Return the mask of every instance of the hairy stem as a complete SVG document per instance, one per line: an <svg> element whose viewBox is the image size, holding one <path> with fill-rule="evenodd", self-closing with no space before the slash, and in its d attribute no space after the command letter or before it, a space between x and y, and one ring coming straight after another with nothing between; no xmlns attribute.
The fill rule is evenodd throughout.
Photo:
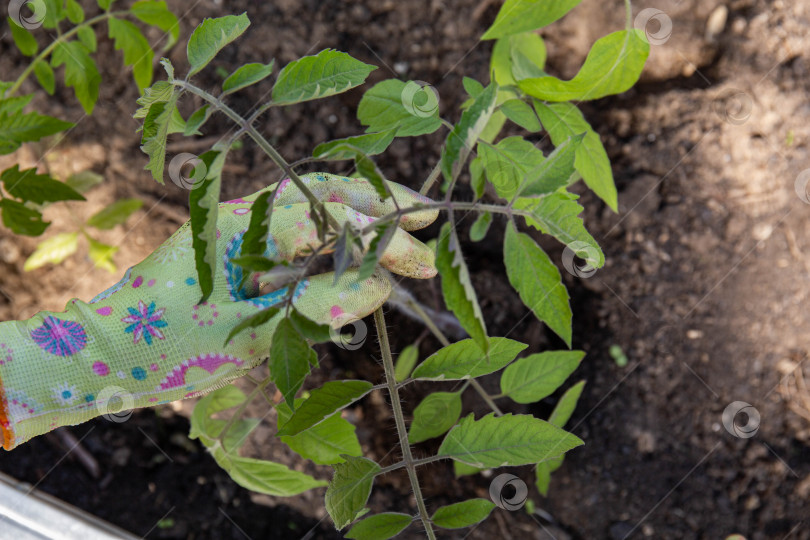
<svg viewBox="0 0 810 540"><path fill-rule="evenodd" d="M383 223L400 219L402 215L433 209L438 209L446 211L459 210L477 211L481 213L488 212L503 214L511 217L515 215L526 217L532 217L532 213L527 210L515 209L504 205L488 204L482 204L475 202L452 201L439 202L414 206L395 211L375 219L374 222L361 229L360 234L366 234L372 232L377 226Z"/></svg>
<svg viewBox="0 0 810 540"><path fill-rule="evenodd" d="M431 188L441 173L441 160L439 160L431 171L428 177L423 184L423 185L419 192L422 195L426 195Z"/></svg>
<svg viewBox="0 0 810 540"><path fill-rule="evenodd" d="M186 81L178 80L172 80L172 84L200 97L230 118L239 127L253 139L256 143L284 172L305 196L311 205L318 210L323 206L323 202L318 199L282 156L251 123L236 112L218 98ZM325 212L328 221L335 231L340 232L342 227L330 213Z"/></svg>
<svg viewBox="0 0 810 540"><path fill-rule="evenodd" d="M384 315L381 307L374 312L374 318L381 349L386 380L390 396L400 444L403 455L403 461L408 473L421 520L429 539L435 540L436 536L425 505L408 439L407 430L399 397L397 385L395 379L395 369L387 334L387 330Z"/></svg>
<svg viewBox="0 0 810 540"><path fill-rule="evenodd" d="M625 0L626 18L626 30L630 31L633 27L632 18L632 11L631 0Z"/></svg>

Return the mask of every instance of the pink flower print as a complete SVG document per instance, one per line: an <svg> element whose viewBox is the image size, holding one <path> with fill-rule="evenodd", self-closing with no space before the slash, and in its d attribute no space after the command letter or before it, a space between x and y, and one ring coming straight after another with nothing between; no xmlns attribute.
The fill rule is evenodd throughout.
<svg viewBox="0 0 810 540"><path fill-rule="evenodd" d="M44 350L52 354L59 356L69 356L74 354L81 350L86 346L87 340L87 336L83 327L78 322L62 320L52 316L49 316L44 319L43 324L31 332L32 339Z"/></svg>
<svg viewBox="0 0 810 540"><path fill-rule="evenodd" d="M137 309L132 307L127 308L129 313L127 317L122 318L121 321L129 324L125 330L128 333L133 333L133 343L137 344L142 338L148 345L152 345L152 338L165 339L165 337L159 329L167 326L167 322L162 319L164 313L166 308L155 309L155 303L151 302L148 306L141 300L139 300Z"/></svg>

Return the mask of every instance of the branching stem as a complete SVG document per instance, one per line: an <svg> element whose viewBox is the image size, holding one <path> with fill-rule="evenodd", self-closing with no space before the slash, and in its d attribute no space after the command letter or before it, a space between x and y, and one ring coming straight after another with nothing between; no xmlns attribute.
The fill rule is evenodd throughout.
<svg viewBox="0 0 810 540"><path fill-rule="evenodd" d="M400 444L403 455L403 465L407 470L419 512L419 516L429 539L434 540L436 539L421 491L414 461L408 440L407 430L399 397L397 385L395 379L395 369L388 339L385 320L382 308L378 308L374 313L374 318L381 349L386 380L390 396Z"/></svg>

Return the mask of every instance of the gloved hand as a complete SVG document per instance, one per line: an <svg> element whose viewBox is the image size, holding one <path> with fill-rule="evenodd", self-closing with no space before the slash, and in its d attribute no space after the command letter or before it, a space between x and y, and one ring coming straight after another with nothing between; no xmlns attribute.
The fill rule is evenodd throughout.
<svg viewBox="0 0 810 540"><path fill-rule="evenodd" d="M216 258L219 263L213 292L207 302L197 305L202 293L197 283L190 227L188 222L142 262L128 269L122 279L87 303L73 298L62 313L42 312L25 321L1 322L0 329L0 440L6 450L61 426L78 424L108 412L110 402L116 395L126 408L153 406L209 392L244 374L267 358L272 334L283 313L255 331L244 331L222 346L229 333L240 320L283 300L288 291L284 288L262 295L256 275L243 280L242 269L229 260L239 256L253 201L263 191L275 189L275 184L249 197L219 204ZM299 283L292 300L297 310L317 323L328 324L337 318L344 324L375 311L389 296L392 287L386 278L373 276L358 284L356 270L349 269L333 287L333 273L315 275ZM396 209L391 198L382 201L366 180L315 173L301 177L339 223L350 221L363 226ZM288 260L308 249L320 245L315 225L309 217L309 203L288 178L281 183L276 197L266 255ZM397 230L380 263L392 272L416 278L430 278L436 274L433 251L404 231ZM427 210L404 215L399 225L406 230L420 229L435 220L438 211ZM401 208L430 200L398 184L388 184Z"/></svg>

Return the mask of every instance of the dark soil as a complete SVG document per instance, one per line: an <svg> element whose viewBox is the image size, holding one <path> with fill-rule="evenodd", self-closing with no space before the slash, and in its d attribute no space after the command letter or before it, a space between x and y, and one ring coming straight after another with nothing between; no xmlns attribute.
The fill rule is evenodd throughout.
<svg viewBox="0 0 810 540"><path fill-rule="evenodd" d="M810 395L807 390L810 318L805 306L810 295L810 208L794 191L794 180L809 164L810 127L808 38L810 3L755 0L668 0L634 3L635 13L649 6L663 10L673 21L672 38L655 47L641 84L621 96L581 105L587 117L604 138L619 189L620 213L614 214L582 187L585 221L606 252L607 266L587 280L565 274L575 313L574 346L588 353L574 379L588 384L568 428L586 441L554 475L548 499L531 490L538 513L500 511L477 528L447 534L454 538L721 538L737 532L751 539L810 539ZM323 489L290 500L256 496L235 485L198 444L187 440L189 402L140 412L123 425L99 421L69 429L100 465L100 478L93 478L55 434L41 437L0 458L0 470L147 538L338 538L322 507ZM281 0L271 3L170 2L181 15L184 37L204 17L247 11L253 25L244 38L218 58L213 68L276 58L277 65L330 46L379 66L369 82L397 76L429 82L439 90L442 114L453 119L462 100L461 75L487 80L489 44L476 41L497 13L497 2L460 0L406 2ZM112 231L105 240L122 246L116 261L122 269L144 258L186 218L185 191L149 180L131 116L136 94L129 75L120 73L120 55L102 38L100 62L105 81L96 114L85 119L69 90L59 89L55 99L36 98L50 113L79 122L68 140L46 154L46 163L57 175L92 167L108 180L72 211L89 214L118 197L138 195L148 201L131 231ZM89 298L117 279L77 257L61 265L23 274L21 265L36 243L0 233L0 316L7 320L62 306L71 297ZM492 332L528 343L533 351L564 345L524 310L497 262L503 223L496 223L486 241L463 246ZM360 132L354 116L359 91L271 113L259 125L290 161L307 156L318 142ZM594 39L623 26L622 3L586 0L568 16L545 30L551 73L572 77ZM395 429L383 395L376 393L350 412L367 455L386 464L397 460ZM437 160L442 134L398 141L379 163L388 177L416 188ZM247 144L228 161L223 198L241 196L278 179L278 171L253 145ZM441 464L422 469L423 488L430 508L487 493L491 476L455 478L449 465ZM329 378L359 376L379 380L382 372L372 341L353 354L334 347L322 348L322 370L310 379L313 386ZM392 473L378 481L371 502L373 510L415 511L406 476ZM735 438L722 427L721 413L733 400L751 403L761 414L760 430L752 439ZM280 444L264 444L272 432L269 424L258 429L247 453L301 466ZM389 318L395 351L424 335L423 327L393 310ZM231 127L222 119L208 123L203 143L175 138L169 152L201 151ZM16 77L22 63L7 34L0 41L2 79ZM440 309L438 283L407 283L427 305ZM244 112L266 97L264 85L233 98L233 107ZM32 146L12 158L33 164L48 148ZM412 385L403 395L406 408L414 406L428 386ZM210 68L196 78L202 86L218 87L222 77ZM557 396L536 406L511 410L547 416ZM630 361L620 368L607 352L611 345L620 345ZM68 210L52 209L53 231L68 220ZM478 414L486 411L470 392L467 405ZM169 52L182 71L184 46ZM550 255L559 262L561 248L544 240ZM420 347L423 355L438 345L427 336ZM529 468L512 470L532 486ZM429 443L415 450L422 456L437 448ZM328 479L326 468L312 468L312 473ZM725 25L717 18L724 7L729 9Z"/></svg>

